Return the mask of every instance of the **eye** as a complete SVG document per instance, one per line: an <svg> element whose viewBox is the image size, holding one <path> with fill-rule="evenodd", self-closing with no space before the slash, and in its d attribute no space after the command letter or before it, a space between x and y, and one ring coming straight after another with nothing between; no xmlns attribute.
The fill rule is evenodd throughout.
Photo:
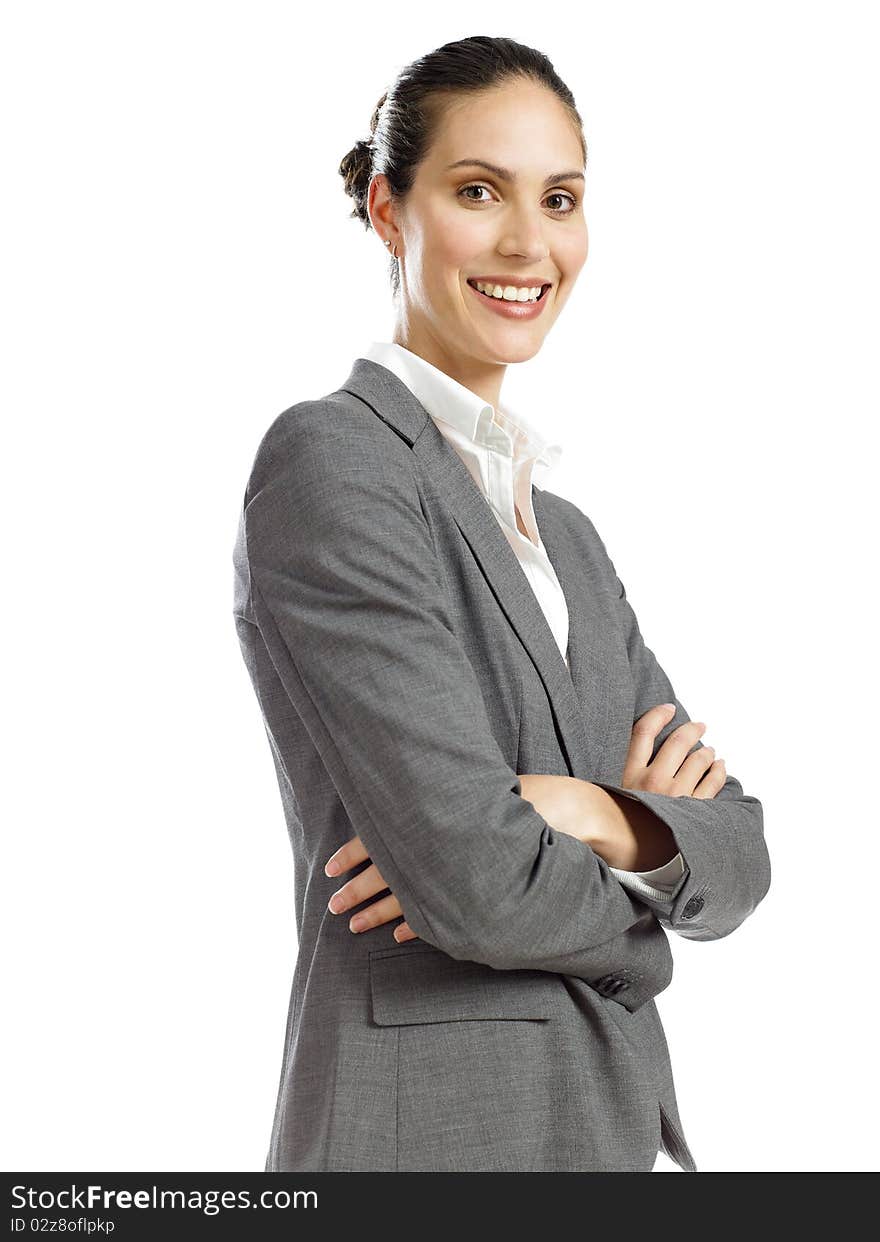
<svg viewBox="0 0 880 1242"><path fill-rule="evenodd" d="M569 199L571 206L566 210L550 208L551 214L562 217L573 214L578 209L578 201L576 197L568 192L554 191L546 197L552 199ZM469 202L479 205L490 200L468 196L468 191L484 191L491 193L488 186L477 183L472 183L462 187L458 192L458 196Z"/></svg>
<svg viewBox="0 0 880 1242"><path fill-rule="evenodd" d="M474 184L465 186L458 192L460 196L465 196L468 190L488 190L488 188L482 185ZM475 203L485 201L487 201L474 198L471 198L467 200Z"/></svg>
<svg viewBox="0 0 880 1242"><path fill-rule="evenodd" d="M578 208L578 201L575 196L567 192L555 191L547 198L565 199L569 199L571 203L571 208L567 211L554 211L554 214L568 215L573 213Z"/></svg>

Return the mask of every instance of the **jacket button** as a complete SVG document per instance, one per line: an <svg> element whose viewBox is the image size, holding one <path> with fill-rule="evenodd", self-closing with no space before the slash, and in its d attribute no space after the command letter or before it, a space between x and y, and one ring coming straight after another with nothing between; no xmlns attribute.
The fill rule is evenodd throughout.
<svg viewBox="0 0 880 1242"><path fill-rule="evenodd" d="M606 975L596 981L597 989L604 995L615 995L625 990L629 987L629 982L619 976L611 975Z"/></svg>
<svg viewBox="0 0 880 1242"><path fill-rule="evenodd" d="M682 919L690 919L696 916L702 909L704 904L704 900L702 896L692 896L685 905L681 913Z"/></svg>

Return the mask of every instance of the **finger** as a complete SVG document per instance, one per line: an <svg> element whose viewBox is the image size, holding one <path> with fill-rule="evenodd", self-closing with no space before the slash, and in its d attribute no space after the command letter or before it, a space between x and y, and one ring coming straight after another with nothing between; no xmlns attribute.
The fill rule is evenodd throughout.
<svg viewBox="0 0 880 1242"><path fill-rule="evenodd" d="M372 864L334 893L328 901L328 908L331 913L338 914L350 909L389 887L376 866Z"/></svg>
<svg viewBox="0 0 880 1242"><path fill-rule="evenodd" d="M324 869L327 876L334 876L342 873L363 861L369 856L359 836L355 836L347 842L328 859Z"/></svg>
<svg viewBox="0 0 880 1242"><path fill-rule="evenodd" d="M653 753L656 737L675 715L675 704L661 704L648 709L634 724L625 769L625 775L632 775L631 768L643 769L647 766Z"/></svg>
<svg viewBox="0 0 880 1242"><path fill-rule="evenodd" d="M681 725L666 738L649 766L643 787L649 790L655 787L662 791L669 790L679 769L692 747L697 743L707 727L705 722L690 721Z"/></svg>
<svg viewBox="0 0 880 1242"><path fill-rule="evenodd" d="M696 798L713 799L723 787L727 779L727 774L724 759L717 759L707 773L697 786L692 795Z"/></svg>
<svg viewBox="0 0 880 1242"><path fill-rule="evenodd" d="M701 746L695 751L688 755L678 770L672 783L671 792L672 796L692 796L695 789L711 767L715 759L715 749L710 746Z"/></svg>
<svg viewBox="0 0 880 1242"><path fill-rule="evenodd" d="M415 932L409 927L408 923L403 922L394 931L394 937L397 941L402 943L412 939L419 938Z"/></svg>
<svg viewBox="0 0 880 1242"><path fill-rule="evenodd" d="M353 916L349 923L350 930L356 934L374 928L401 916L403 912L394 894L389 894L388 896L374 902Z"/></svg>

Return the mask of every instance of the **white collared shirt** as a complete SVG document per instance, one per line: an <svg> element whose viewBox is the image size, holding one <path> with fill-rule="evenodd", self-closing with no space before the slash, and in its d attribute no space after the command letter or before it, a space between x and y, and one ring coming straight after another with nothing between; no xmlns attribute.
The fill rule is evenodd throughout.
<svg viewBox="0 0 880 1242"><path fill-rule="evenodd" d="M376 341L360 356L386 367L409 388L462 460L490 506L512 548L545 615L559 649L567 663L569 617L565 596L539 534L531 500L531 487L557 464L564 447L542 436L535 425L505 403L495 407L415 353L396 343ZM635 872L609 868L623 884L654 899L671 903L685 876L684 862L680 853L669 862L651 871ZM528 534L522 534L517 525L517 509Z"/></svg>

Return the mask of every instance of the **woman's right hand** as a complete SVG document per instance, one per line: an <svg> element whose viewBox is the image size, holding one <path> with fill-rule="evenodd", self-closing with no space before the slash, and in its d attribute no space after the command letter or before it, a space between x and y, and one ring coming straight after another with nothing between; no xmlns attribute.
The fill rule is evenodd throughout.
<svg viewBox="0 0 880 1242"><path fill-rule="evenodd" d="M667 737L652 760L652 755L656 737L674 715L675 705L661 704L648 710L634 724L621 784L623 788L656 792L674 797L685 796L706 799L714 798L724 785L727 777L723 759L716 759L714 748L706 746L699 747L691 754L687 754L706 729L706 723L690 721L679 726Z"/></svg>

